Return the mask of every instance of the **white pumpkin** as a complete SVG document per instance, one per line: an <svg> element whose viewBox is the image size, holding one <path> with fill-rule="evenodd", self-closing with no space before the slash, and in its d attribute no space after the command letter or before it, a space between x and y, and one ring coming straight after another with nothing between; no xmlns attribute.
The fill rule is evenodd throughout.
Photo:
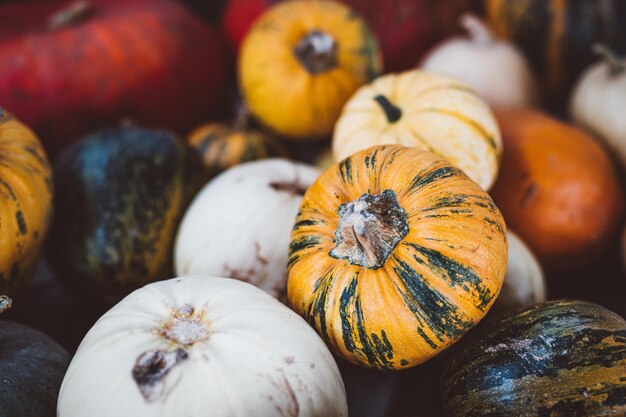
<svg viewBox="0 0 626 417"><path fill-rule="evenodd" d="M347 416L345 391L336 363L324 343L304 320L272 297L251 285L230 279L210 277L182 277L150 284L132 293L101 317L85 337L69 367L61 387L58 404L58 417L158 417L293 416L306 417Z"/></svg>
<svg viewBox="0 0 626 417"><path fill-rule="evenodd" d="M458 36L445 40L428 53L421 64L421 68L457 79L468 85L484 98L488 104L494 108L502 108L525 107L537 104L538 100L538 92L537 83L522 53L511 43L501 40L497 40L482 21L470 15L464 15L461 19L461 24L467 32L468 37Z"/></svg>
<svg viewBox="0 0 626 417"><path fill-rule="evenodd" d="M626 169L626 60L618 58L603 46L597 46L593 49L598 53L603 55L603 60L593 65L583 73L573 91L570 103L570 111L572 119L577 123L590 130L607 144L617 155L622 164Z"/></svg>
<svg viewBox="0 0 626 417"><path fill-rule="evenodd" d="M493 311L509 311L520 307L524 307L536 303L546 301L546 285L542 268L537 259L525 243L514 233L507 229L508 251L507 270L501 291L492 308Z"/></svg>
<svg viewBox="0 0 626 417"><path fill-rule="evenodd" d="M185 214L180 225L175 245L175 266L177 275L213 275L234 278L253 284L279 298L286 292L288 250L291 230L303 195L321 171L309 166L281 159L266 159L239 165L228 170L207 184L197 195Z"/></svg>

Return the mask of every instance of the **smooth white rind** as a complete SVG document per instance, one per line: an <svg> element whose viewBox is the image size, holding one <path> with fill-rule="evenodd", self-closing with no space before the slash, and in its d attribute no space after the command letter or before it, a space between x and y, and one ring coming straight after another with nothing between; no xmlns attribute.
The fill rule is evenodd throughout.
<svg viewBox="0 0 626 417"><path fill-rule="evenodd" d="M132 293L99 319L83 340L67 371L60 392L57 411L59 417L202 417L294 415L301 417L347 416L345 390L336 363L324 343L304 320L272 297L251 285L230 279L211 277L182 277L151 284ZM178 309L187 303L197 312L204 310L204 316L210 323L209 339L184 348L190 357L176 365L164 379L166 394L153 403L145 400L131 374L138 356L149 350L172 350L178 347L174 342L164 339L156 330L169 319L172 309Z"/></svg>

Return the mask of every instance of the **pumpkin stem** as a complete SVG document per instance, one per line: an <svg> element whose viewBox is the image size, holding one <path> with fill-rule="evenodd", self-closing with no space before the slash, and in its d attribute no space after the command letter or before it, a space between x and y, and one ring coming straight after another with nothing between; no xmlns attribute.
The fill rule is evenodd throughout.
<svg viewBox="0 0 626 417"><path fill-rule="evenodd" d="M485 45L493 42L493 34L482 20L471 14L463 14L460 19L460 24L462 28L466 31L470 40L478 44Z"/></svg>
<svg viewBox="0 0 626 417"><path fill-rule="evenodd" d="M336 67L337 63L337 46L335 41L330 35L318 30L313 30L301 39L296 45L294 49L294 53L302 65L312 74L316 74L324 72Z"/></svg>
<svg viewBox="0 0 626 417"><path fill-rule="evenodd" d="M51 30L55 30L77 25L85 21L93 15L95 11L94 5L89 0L78 0L67 7L52 15L48 22L48 28Z"/></svg>
<svg viewBox="0 0 626 417"><path fill-rule="evenodd" d="M389 123L394 123L400 119L402 115L402 112L400 108L394 105L383 95L378 95L373 98L382 108L386 116Z"/></svg>
<svg viewBox="0 0 626 417"><path fill-rule="evenodd" d="M377 269L383 266L389 256L398 244L409 232L406 212L399 205L393 191L388 189L377 195L364 194L356 200L341 205L338 210L339 224L335 232L336 246L329 252L330 256L336 259L346 259L353 265L357 265L372 269Z"/></svg>
<svg viewBox="0 0 626 417"><path fill-rule="evenodd" d="M3 295L0 295L0 313L4 312L12 307L12 299L7 296Z"/></svg>
<svg viewBox="0 0 626 417"><path fill-rule="evenodd" d="M607 45L603 44L594 44L592 47L592 52L597 55L601 57L609 67L610 75L613 76L623 73L626 69L626 63L615 54Z"/></svg>
<svg viewBox="0 0 626 417"><path fill-rule="evenodd" d="M164 338L181 346L190 346L200 341L208 339L210 335L209 322L205 320L203 312L197 312L192 305L185 304L177 310L172 312L168 321L159 329L158 333Z"/></svg>

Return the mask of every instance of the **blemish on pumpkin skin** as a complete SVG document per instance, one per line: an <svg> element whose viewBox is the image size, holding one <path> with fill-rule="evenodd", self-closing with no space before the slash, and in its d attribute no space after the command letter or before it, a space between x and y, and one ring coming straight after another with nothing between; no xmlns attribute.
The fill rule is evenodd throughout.
<svg viewBox="0 0 626 417"><path fill-rule="evenodd" d="M187 360L189 356L183 348L178 348L173 351L168 352L163 350L153 350L142 353L137 359L135 365L132 370L132 375L140 391L146 402L150 403L160 399L167 394L165 387L165 379L172 369L183 361Z"/></svg>

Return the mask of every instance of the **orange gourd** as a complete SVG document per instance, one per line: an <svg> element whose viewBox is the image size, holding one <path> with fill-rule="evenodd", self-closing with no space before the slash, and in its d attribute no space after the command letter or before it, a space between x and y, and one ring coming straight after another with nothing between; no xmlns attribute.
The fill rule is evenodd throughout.
<svg viewBox="0 0 626 417"><path fill-rule="evenodd" d="M384 145L359 152L326 170L306 192L292 233L288 266L288 297L292 307L312 325L337 354L354 363L381 369L401 369L424 362L455 342L485 315L500 290L505 272L507 257L506 227L501 215L489 196L460 170L434 154L396 145Z"/></svg>
<svg viewBox="0 0 626 417"><path fill-rule="evenodd" d="M2 161L0 165L0 294L13 295L23 287L33 275L42 244L47 233L52 211L52 193L51 170L47 157L39 140L31 130L0 108L0 157Z"/></svg>
<svg viewBox="0 0 626 417"><path fill-rule="evenodd" d="M592 138L581 131L534 110L518 109L496 112L497 118L503 133L504 151L500 174L491 194L504 216L508 225L520 235L538 257L546 269L554 271L576 267L591 260L609 247L618 231L623 209L623 195L610 160L603 148Z"/></svg>

